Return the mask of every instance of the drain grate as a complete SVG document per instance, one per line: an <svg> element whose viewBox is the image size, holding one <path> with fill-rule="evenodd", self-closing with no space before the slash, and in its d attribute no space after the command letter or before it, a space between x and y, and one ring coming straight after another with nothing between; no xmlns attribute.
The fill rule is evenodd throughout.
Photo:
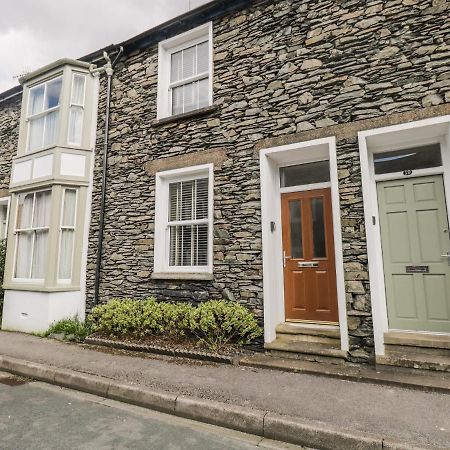
<svg viewBox="0 0 450 450"><path fill-rule="evenodd" d="M9 377L5 378L0 378L0 384L1 384L14 387L15 386L20 386L26 384L30 382L30 380L24 378L14 377Z"/></svg>

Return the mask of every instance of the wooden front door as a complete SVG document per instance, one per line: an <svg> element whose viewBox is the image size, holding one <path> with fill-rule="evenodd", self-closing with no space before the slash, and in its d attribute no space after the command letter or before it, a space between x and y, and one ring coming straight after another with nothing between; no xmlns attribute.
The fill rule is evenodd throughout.
<svg viewBox="0 0 450 450"><path fill-rule="evenodd" d="M282 220L285 308L286 320L296 321L329 322L338 322L337 295L331 199L331 190L327 189L281 194Z"/></svg>
<svg viewBox="0 0 450 450"><path fill-rule="evenodd" d="M377 186L380 217L380 223L389 328L396 329L450 333L450 251L449 228L443 179L441 175L379 182Z"/></svg>

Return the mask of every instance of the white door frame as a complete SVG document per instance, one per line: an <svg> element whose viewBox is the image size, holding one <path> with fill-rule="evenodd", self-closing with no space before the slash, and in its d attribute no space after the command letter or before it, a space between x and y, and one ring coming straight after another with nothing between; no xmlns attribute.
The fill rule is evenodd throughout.
<svg viewBox="0 0 450 450"><path fill-rule="evenodd" d="M276 337L276 326L285 321L284 284L282 257L281 194L279 168L284 166L324 160L329 160L330 166L330 180L332 203L337 289L341 349L345 351L349 350L343 258L339 194L336 149L336 141L333 137L263 149L260 153L261 199L262 221L263 263L264 315L265 343L272 342ZM317 184L294 188L298 191L319 186Z"/></svg>
<svg viewBox="0 0 450 450"><path fill-rule="evenodd" d="M449 207L450 193L450 116L443 116L370 130L358 132L361 168L363 197L370 283L371 298L375 346L375 354L381 356L385 354L384 341L384 333L389 331L385 287L378 205L376 182L391 179L407 178L400 173L380 175L376 176L374 172L373 155L377 153L436 143L441 145L443 167L439 168L416 170L408 177L414 177L438 174L443 174L445 194L450 223L450 211Z"/></svg>

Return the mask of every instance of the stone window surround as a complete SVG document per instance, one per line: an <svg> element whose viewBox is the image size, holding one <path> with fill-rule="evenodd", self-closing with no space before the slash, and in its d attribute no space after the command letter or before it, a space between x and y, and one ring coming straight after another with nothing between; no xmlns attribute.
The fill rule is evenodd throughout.
<svg viewBox="0 0 450 450"><path fill-rule="evenodd" d="M154 271L151 276L152 279L200 280L213 280L213 214L214 176L213 172L214 168L214 164L205 164L201 165L181 168L156 173L155 178L155 235L154 258ZM195 267L177 267L171 268L168 264L168 243L166 226L167 222L168 194L168 183L191 178L199 175L205 175L209 177L208 196L208 219L209 223L208 238L208 265Z"/></svg>
<svg viewBox="0 0 450 450"><path fill-rule="evenodd" d="M335 136L298 143L264 148L259 151L261 179L261 211L263 250L263 261L264 321L265 343L272 342L276 336L276 326L285 321L284 300L284 290L282 258L281 213L281 195L279 167L328 159L330 163L330 183L321 184L331 187L336 270L336 274L341 350L349 351L349 341L347 323L347 309L344 276L344 269L341 226L336 147L336 141ZM312 189L314 185L285 188L290 191Z"/></svg>
<svg viewBox="0 0 450 450"><path fill-rule="evenodd" d="M422 176L436 174L443 174L447 205L450 198L450 114L378 128L361 131L358 134L361 168L363 200L365 219L372 311L374 334L375 354L382 357L385 353L384 336L389 330L381 245L381 240L376 183L377 179L399 179L399 173L385 174L375 176L373 166L373 155L376 153L427 144L440 143L441 147L443 166L429 169L422 169L414 171L413 176ZM447 208L450 220L450 208Z"/></svg>
<svg viewBox="0 0 450 450"><path fill-rule="evenodd" d="M213 56L212 21L198 27L164 41L159 42L158 49L158 78L157 101L157 124L163 119L171 117L168 94L169 90L168 81L170 78L170 58L172 53L195 44L200 39L208 38L209 46L209 100L208 105L212 107L213 101ZM195 113L195 110L187 113L180 114L176 116L190 115L190 113ZM207 108L200 108L203 110Z"/></svg>

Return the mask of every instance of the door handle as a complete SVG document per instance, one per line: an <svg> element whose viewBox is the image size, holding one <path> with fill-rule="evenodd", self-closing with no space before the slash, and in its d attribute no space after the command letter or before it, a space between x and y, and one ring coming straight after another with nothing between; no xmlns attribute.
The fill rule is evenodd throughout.
<svg viewBox="0 0 450 450"><path fill-rule="evenodd" d="M449 251L445 254L441 255L441 258L447 258L448 260L448 264L450 267L450 251Z"/></svg>
<svg viewBox="0 0 450 450"><path fill-rule="evenodd" d="M287 259L291 259L292 258L291 256L287 256L286 253L286 251L283 251L283 266L285 269L286 265L286 261Z"/></svg>

